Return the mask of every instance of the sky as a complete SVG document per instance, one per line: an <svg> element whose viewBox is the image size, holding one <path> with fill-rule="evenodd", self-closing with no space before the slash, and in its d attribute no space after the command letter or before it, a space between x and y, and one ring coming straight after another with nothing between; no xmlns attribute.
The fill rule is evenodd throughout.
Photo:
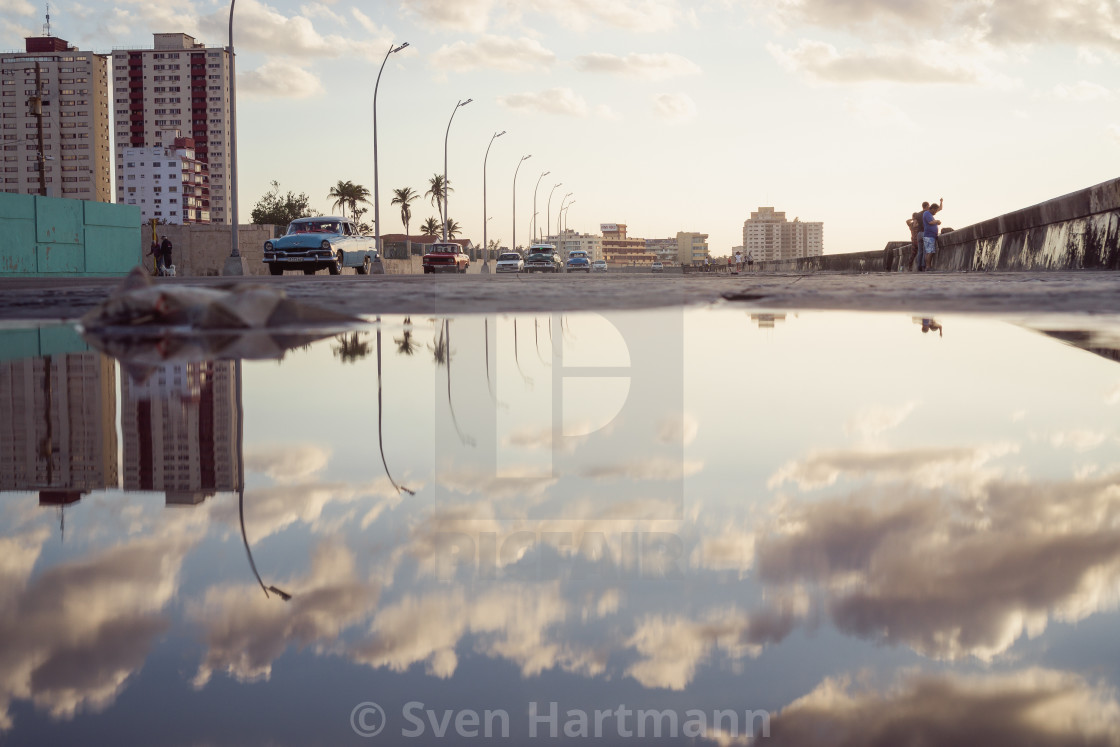
<svg viewBox="0 0 1120 747"><path fill-rule="evenodd" d="M560 204L568 195L567 227L596 234L601 223L627 223L631 237L666 238L680 231L707 232L714 256L742 243L742 226L752 210L766 204L804 221L824 221L825 253L873 250L908 235L904 222L923 200L945 199L944 225L957 228L1117 177L1120 145L1120 0L614 0L376 0L359 3L242 0L236 5L234 43L238 53L238 157L242 220L275 179L283 191L306 192L314 208L331 214L330 186L343 179L374 189L372 100L379 66L393 44L410 43L387 61L379 88L377 125L381 233L402 232L400 209L390 204L392 189L408 186L423 194L432 175L443 171L446 132L450 214L478 244L485 234L508 246L516 227L518 245L531 236L535 200L539 231L556 223ZM57 0L50 5L52 33L88 50L152 46L152 32L186 32L209 46L226 45L229 5L175 0ZM27 0L0 0L0 49L22 49L24 36L41 34L45 7ZM412 233L437 210L423 197L413 205Z"/></svg>

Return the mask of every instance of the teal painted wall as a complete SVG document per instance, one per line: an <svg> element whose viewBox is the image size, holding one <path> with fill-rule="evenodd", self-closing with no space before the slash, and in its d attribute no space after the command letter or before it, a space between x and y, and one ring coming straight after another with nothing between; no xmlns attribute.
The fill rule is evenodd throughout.
<svg viewBox="0 0 1120 747"><path fill-rule="evenodd" d="M139 207L135 206L28 195L0 193L0 276L123 276L141 260L139 251L141 232Z"/></svg>

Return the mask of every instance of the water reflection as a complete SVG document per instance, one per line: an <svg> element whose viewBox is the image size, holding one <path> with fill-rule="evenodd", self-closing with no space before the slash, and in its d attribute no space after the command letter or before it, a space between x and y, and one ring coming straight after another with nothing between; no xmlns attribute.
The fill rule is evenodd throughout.
<svg viewBox="0 0 1120 747"><path fill-rule="evenodd" d="M97 722L120 740L164 741L165 732L144 732L139 690L175 693L168 720L204 742L251 742L213 721L216 695L245 710L262 742L347 741L349 708L373 697L397 720L407 701L509 709L515 739L526 739L528 702L560 701L563 708L615 708L770 710L771 740L791 744L930 742L1114 743L1120 724L1115 628L1120 572L1120 466L1114 459L1120 369L1102 355L1107 324L1081 336L1053 323L1017 326L960 316L935 346L903 315L748 314L721 308L636 313L377 319L372 327L287 351L282 361L173 360L143 367L138 376L74 338L74 351L11 344L0 369L6 495L0 505L0 725L15 742L65 742ZM55 539L56 505L71 496L66 545ZM300 713L304 726L275 713L312 700L325 706ZM709 732L711 743L733 743L743 732ZM1079 385L1054 388L1056 376Z"/></svg>

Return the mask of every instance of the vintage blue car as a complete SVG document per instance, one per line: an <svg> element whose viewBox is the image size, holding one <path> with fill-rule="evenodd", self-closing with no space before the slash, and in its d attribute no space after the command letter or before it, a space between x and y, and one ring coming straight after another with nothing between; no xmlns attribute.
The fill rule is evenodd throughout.
<svg viewBox="0 0 1120 747"><path fill-rule="evenodd" d="M569 252L569 256L566 262L566 272L577 272L581 271L589 274L591 270L591 263L586 251L582 250L573 250Z"/></svg>
<svg viewBox="0 0 1120 747"><path fill-rule="evenodd" d="M284 236L264 243L264 262L268 265L270 274L281 275L286 270L302 270L304 274L314 274L317 270L326 268L331 275L339 275L345 267L354 267L357 274L369 274L383 271L373 237L362 235L357 226L349 219L337 217L307 217L293 220Z"/></svg>

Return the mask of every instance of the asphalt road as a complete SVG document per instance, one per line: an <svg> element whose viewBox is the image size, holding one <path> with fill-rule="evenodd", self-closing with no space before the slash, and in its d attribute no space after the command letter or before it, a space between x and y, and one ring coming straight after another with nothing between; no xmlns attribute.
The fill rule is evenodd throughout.
<svg viewBox="0 0 1120 747"><path fill-rule="evenodd" d="M761 309L822 309L1008 313L1120 313L1120 273L1103 271L1067 271L1059 272L886 274L831 274L704 275L642 274L497 276L492 274L444 275L305 276L251 277L238 282L282 286L290 297L349 314L405 313L448 314L518 311L557 311L646 308L728 302ZM40 320L77 318L101 301L120 283L117 279L63 278L0 278L0 320ZM161 278L158 283L219 287L232 281L227 278Z"/></svg>

